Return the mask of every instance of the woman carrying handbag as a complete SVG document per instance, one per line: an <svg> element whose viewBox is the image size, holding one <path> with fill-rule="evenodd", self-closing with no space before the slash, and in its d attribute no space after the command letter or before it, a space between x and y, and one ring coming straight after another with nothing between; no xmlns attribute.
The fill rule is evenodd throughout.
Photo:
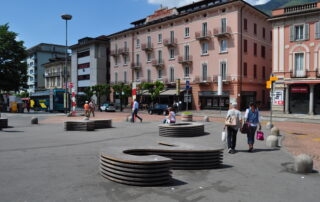
<svg viewBox="0 0 320 202"><path fill-rule="evenodd" d="M235 103L233 104L231 104L231 108L232 109L228 110L227 117L226 116L224 131L227 126L227 135L228 151L229 153L233 154L237 151L235 151L237 135L238 130L240 127L241 119L242 121L241 113L238 109L237 111L237 104Z"/></svg>
<svg viewBox="0 0 320 202"><path fill-rule="evenodd" d="M249 149L248 152L252 152L254 143L255 135L258 125L259 127L259 131L261 130L260 117L260 115L258 110L256 107L255 103L250 103L249 107L246 111L245 116L245 120L248 127L247 130L247 137Z"/></svg>

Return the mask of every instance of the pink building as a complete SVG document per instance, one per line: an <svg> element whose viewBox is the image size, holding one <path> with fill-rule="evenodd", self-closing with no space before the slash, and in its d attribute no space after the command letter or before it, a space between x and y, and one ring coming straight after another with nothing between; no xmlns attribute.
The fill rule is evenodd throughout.
<svg viewBox="0 0 320 202"><path fill-rule="evenodd" d="M269 94L265 88L265 83L271 72L271 24L267 20L268 16L244 1L238 0L205 0L178 8L162 8L146 18L133 22L134 27L108 36L110 40L111 58L111 83L123 83L154 81L159 80L166 84L167 89L160 97L160 102L171 104L178 99L187 102L185 89L186 81L190 82L191 89L188 93L192 95L191 104L194 109L227 109L230 103L237 103L243 108L247 107L250 101L260 101L262 107L267 107ZM181 93L176 96L176 82L180 78L181 88ZM221 85L223 93L218 97L218 89ZM222 77L222 83L218 85L218 76Z"/></svg>
<svg viewBox="0 0 320 202"><path fill-rule="evenodd" d="M273 102L274 109L288 113L320 114L320 28L320 2L306 4L293 6L285 8L281 8L273 11L271 21L273 25L273 73L280 79L275 85L275 90L276 96Z"/></svg>

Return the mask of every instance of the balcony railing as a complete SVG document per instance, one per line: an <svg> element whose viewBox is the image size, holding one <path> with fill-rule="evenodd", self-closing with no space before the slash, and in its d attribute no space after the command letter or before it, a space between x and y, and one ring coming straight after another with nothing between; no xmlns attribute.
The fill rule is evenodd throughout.
<svg viewBox="0 0 320 202"><path fill-rule="evenodd" d="M317 3L311 3L309 4L301 5L289 7L288 8L284 8L284 13L298 12L301 11L306 10L313 9L317 8Z"/></svg>
<svg viewBox="0 0 320 202"><path fill-rule="evenodd" d="M227 26L226 27L222 27L216 28L214 30L214 36L218 37L219 38L229 38L231 37L231 33L232 33L231 27Z"/></svg>
<svg viewBox="0 0 320 202"><path fill-rule="evenodd" d="M110 53L111 56L118 56L120 54L119 49L115 49L117 50L111 50Z"/></svg>
<svg viewBox="0 0 320 202"><path fill-rule="evenodd" d="M176 47L177 45L177 39L175 38L171 39L164 39L163 43L165 47L166 46L169 48Z"/></svg>
<svg viewBox="0 0 320 202"><path fill-rule="evenodd" d="M186 55L188 56L179 56L178 58L178 62L181 64L192 64L193 59L191 55Z"/></svg>
<svg viewBox="0 0 320 202"><path fill-rule="evenodd" d="M211 31L206 31L208 32L196 32L195 35L196 39L200 41L206 41L211 40L211 35L212 37Z"/></svg>
<svg viewBox="0 0 320 202"><path fill-rule="evenodd" d="M60 72L49 72L44 74L45 77L57 77L65 75L64 74L64 72L62 71ZM71 72L67 71L67 75L70 75L70 73Z"/></svg>
<svg viewBox="0 0 320 202"><path fill-rule="evenodd" d="M141 68L141 63L139 62L137 63L136 61L135 63L131 63L131 69L138 70L142 69Z"/></svg>
<svg viewBox="0 0 320 202"><path fill-rule="evenodd" d="M164 63L163 59L155 59L153 60L152 61L152 66L157 67L155 68L160 68L164 67Z"/></svg>
<svg viewBox="0 0 320 202"><path fill-rule="evenodd" d="M127 48L123 48L119 49L119 54L126 55L130 54L129 53L129 49Z"/></svg>
<svg viewBox="0 0 320 202"><path fill-rule="evenodd" d="M307 72L308 71L291 71L290 73L290 77L293 78L307 78L308 77Z"/></svg>
<svg viewBox="0 0 320 202"><path fill-rule="evenodd" d="M226 83L226 82L230 82L232 80L231 76L223 75L222 76L222 81ZM215 75L212 77L212 81L216 83L218 82L218 79L219 75Z"/></svg>
<svg viewBox="0 0 320 202"><path fill-rule="evenodd" d="M153 49L153 44L149 43L150 44L146 43L148 44L142 44L141 46L142 50L146 51L147 52L151 52Z"/></svg>

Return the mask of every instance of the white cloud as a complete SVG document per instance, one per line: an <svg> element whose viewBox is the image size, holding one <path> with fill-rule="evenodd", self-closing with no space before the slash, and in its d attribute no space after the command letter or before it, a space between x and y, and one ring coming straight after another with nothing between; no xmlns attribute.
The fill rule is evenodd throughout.
<svg viewBox="0 0 320 202"><path fill-rule="evenodd" d="M173 7L177 7L192 3L192 2L196 2L201 0L146 0L151 4L158 4L158 5L162 4L164 6ZM249 3L253 5L258 5L263 4L271 0L245 0Z"/></svg>

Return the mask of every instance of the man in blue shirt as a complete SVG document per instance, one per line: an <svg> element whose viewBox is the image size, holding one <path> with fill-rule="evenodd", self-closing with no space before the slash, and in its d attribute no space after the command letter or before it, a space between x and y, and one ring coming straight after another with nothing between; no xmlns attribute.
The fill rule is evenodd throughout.
<svg viewBox="0 0 320 202"><path fill-rule="evenodd" d="M140 122L142 122L142 118L138 116L139 104L135 98L132 108L132 122L134 122L136 116L139 120L140 118Z"/></svg>

